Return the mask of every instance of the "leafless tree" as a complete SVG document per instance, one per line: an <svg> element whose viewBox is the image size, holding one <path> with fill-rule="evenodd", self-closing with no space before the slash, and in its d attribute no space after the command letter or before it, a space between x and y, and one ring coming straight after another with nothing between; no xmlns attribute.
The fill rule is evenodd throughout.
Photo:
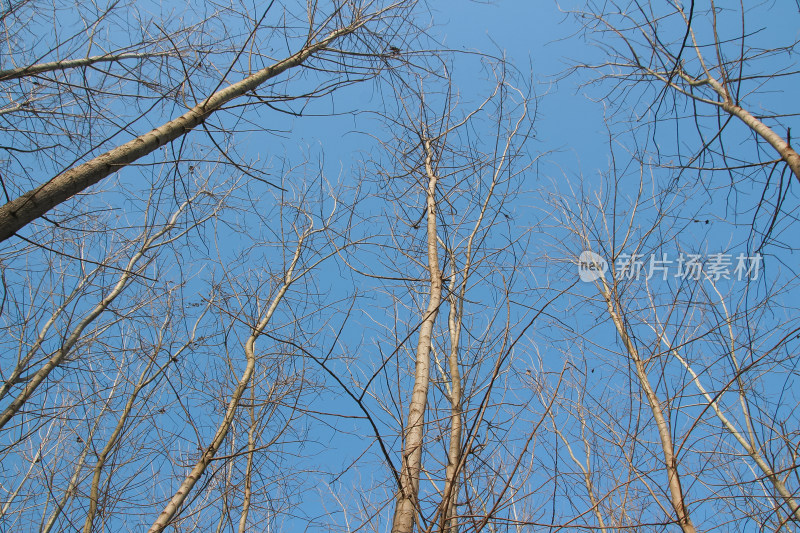
<svg viewBox="0 0 800 533"><path fill-rule="evenodd" d="M522 179L532 161L524 154L536 105L504 63L487 63L487 77L493 82L488 96L473 105L461 99L451 79L421 79L419 83L398 89L397 114L384 117L395 136L382 144L389 157L366 163L363 175L376 175L374 189L364 186L362 194L373 203L378 199L377 213L362 230L368 238L364 247L354 247L342 258L356 276L373 280L377 287L368 291L391 303L380 309L371 304L365 311L373 325L375 340L348 351L377 352L370 367L353 360L347 366L354 399L372 420L373 446L393 471L385 485L359 485L357 504L347 505L347 493L336 494L343 515L349 517L345 530L390 528L394 531L457 531L501 527L511 519L518 484L539 426L544 422L552 396L541 398L531 369L543 380L541 367L519 371L518 354L530 348L530 328L549 302L537 296L521 307L514 299L524 288L523 266L515 259L523 254L529 233L516 226L514 202L523 186ZM516 417L516 407L529 401L543 408L531 417ZM395 433L401 439L394 445L389 437Z"/></svg>
<svg viewBox="0 0 800 533"><path fill-rule="evenodd" d="M0 111L0 125L5 135L0 180L6 198L0 312L4 352L0 390L0 450L3 466L0 512L5 528L94 531L117 528L123 521L159 531L169 526L248 530L256 523L279 524L295 501L297 488L311 482L292 468L278 467L284 449L299 445L308 422L297 422L318 384L306 371L302 348L289 339L314 339L311 323L328 304L316 299L307 274L342 246L327 239L344 208L337 207L336 187L277 156L270 161L237 146L236 133L252 134L254 123L266 138L305 113L319 113L324 99L340 88L385 74L424 67L424 54L414 54L415 40L425 34L416 24L414 2L269 3L256 13L236 1L206 9L128 3L59 5L33 1L10 4L2 13L4 68L0 80L6 103Z"/></svg>
<svg viewBox="0 0 800 533"><path fill-rule="evenodd" d="M200 126L220 152L220 134L230 135L237 120L253 121L243 112L256 104L272 110L324 96L341 86L369 78L393 65L404 65L400 55L389 51L390 45L398 49L419 33L411 17L412 2L335 2L324 9L316 3L279 6L270 1L260 13L242 16L249 8L241 4L221 5L208 19L189 11L159 20L147 12L147 6L113 4L107 9L76 6L74 10L42 9L38 2L22 3L8 13L3 22L14 30L7 34L6 47L16 66L0 72L8 102L2 116L14 145L5 147L9 159L2 176L7 203L0 209L0 240L4 240L70 198L133 163L149 163L148 156L166 145L165 158L196 158L186 141L172 144ZM31 154L52 175L37 179L27 178L30 162L19 154ZM51 24L60 29L50 38L29 47L30 34ZM227 24L239 27L242 35L225 34ZM247 169L247 163L222 158ZM289 106L281 111L300 114ZM264 180L255 169L251 177ZM180 175L172 176L177 189Z"/></svg>
<svg viewBox="0 0 800 533"><path fill-rule="evenodd" d="M684 530L721 528L744 530L755 526L790 531L797 516L797 483L793 472L798 465L790 444L797 434L796 403L786 392L794 381L791 352L798 326L790 313L792 291L796 289L797 277L790 272L755 271L752 266L760 261L740 251L698 249L697 236L691 229L698 209L710 208L691 200L695 185L660 191L657 178L636 164L639 185L635 191L629 188L636 176L629 166L626 176L609 175L600 186L586 183L550 195L558 223L569 231L557 245L570 270L577 276L577 265L588 258L579 251L591 251L595 272L608 271L583 284L581 314L572 331L580 340L569 343L580 386L559 401L552 420L559 439L584 479L586 508L575 508L576 520L591 512L601 529L630 528L672 521ZM618 340L619 350L608 347L604 339L610 334ZM694 265L687 257L704 257ZM620 383L630 383L628 391L620 390ZM584 448L580 456L575 450L578 443ZM603 404L616 395L616 404Z"/></svg>
<svg viewBox="0 0 800 533"><path fill-rule="evenodd" d="M246 189L213 189L203 186L163 221L162 206L153 203L153 215L138 236L93 265L83 261L84 277L72 278L74 258L53 254L69 266L55 282L70 290L59 295L51 282L33 288L64 304L46 316L47 306L36 305L26 312L43 314L36 320L19 317L24 299L15 297L15 313L5 312L8 347L19 351L14 381L8 381L3 447L6 482L13 482L16 488L4 496L3 519L9 524L41 523L42 531L70 527L93 531L121 523L151 523L155 532L172 524L182 527L204 527L212 521L245 529L260 521L277 522L292 501L271 505L275 493L300 482L294 468L270 466L280 463L281 448L302 439L301 407L316 384L308 378L294 347L279 340L298 328L311 337L308 320L298 324L297 315L316 314L305 277L336 251L322 233L337 215L335 200L325 207L331 211L322 219L305 189L296 185L304 179L295 166L290 171L293 184L283 183L285 191L276 198L249 199ZM237 213L251 228L238 258L230 258L227 244L242 228L226 229L215 224ZM191 244L198 235L213 229L215 239L206 234L201 249ZM277 223L281 230L268 230L267 219ZM205 258L196 266L186 256Z"/></svg>
<svg viewBox="0 0 800 533"><path fill-rule="evenodd" d="M584 27L586 38L601 53L595 61L579 61L579 70L593 72L598 92L592 93L603 102L615 136L628 128L637 140L627 144L644 164L656 163L674 171L663 179L678 183L697 179L710 191L726 185L732 188L731 207L739 219L753 224L753 249L770 242L783 244L782 232L788 231L786 216L793 208L786 204L790 183L800 179L800 157L792 146L791 126L798 112L795 101L790 96L800 70L796 62L797 36L769 22L796 14L796 6L769 2L704 2L677 0L661 0L644 2L591 2L575 13Z"/></svg>
<svg viewBox="0 0 800 533"><path fill-rule="evenodd" d="M0 180L7 203L0 210L0 376L0 520L8 530L114 530L122 527L166 531L322 528L345 531L435 532L553 530L618 531L795 530L800 517L798 450L796 270L788 253L772 245L796 231L786 194L800 170L788 127L795 111L775 97L797 75L792 58L797 42L750 30L763 6L667 1L590 3L578 13L588 38L606 56L578 64L594 71L608 115L610 170L594 179L540 179L530 141L537 103L527 81L503 59L474 54L469 91L459 91L453 60L425 51L425 23L414 0L267 3L259 13L237 0L205 9L128 3L61 5L29 0L3 7L2 132ZM343 172L337 181L309 147L300 164L277 138L310 115L340 113L338 96L347 85L371 81L381 108L354 117L365 155L336 156ZM724 254L744 263L736 280L719 274ZM651 256L684 270L679 277L655 269ZM577 263L606 273L581 282ZM754 272L758 251L773 255Z"/></svg>
<svg viewBox="0 0 800 533"><path fill-rule="evenodd" d="M576 13L600 59L579 61L578 70L590 69L608 118L610 172L573 188L554 186L560 227L569 227L574 238L559 242L560 249L595 251L607 261L609 273L595 282L598 298L586 297L589 325L576 325L582 339L578 352L601 353L601 345L583 331L599 335L602 316L613 329L630 364L630 383L638 383L663 449L662 469L667 475L669 498L648 487L631 507L611 510L604 501L628 502L650 468L638 467L634 453L625 458L635 472L608 485L595 467L591 481L586 477L587 498L599 524L643 524L653 512L640 503L668 498L672 521L692 516L697 528L794 530L797 504L795 453L777 443L790 443L796 436L795 401L787 392L793 382L791 351L797 328L792 319L796 274L784 253L794 247L787 239L796 232L789 189L798 175L798 157L791 145L791 123L796 114L793 100L781 97L798 73L793 58L798 39L764 26L787 7L766 2L723 4L712 2L674 1L590 3ZM582 430L569 432L559 427L562 443L585 435L611 433L618 448L639 440L638 430L630 436L606 421L587 432L595 422L585 416L587 406L601 403L586 393L564 401L564 411ZM644 271L656 264L656 276L638 277L637 257L645 259ZM598 445L584 454L607 463L609 454ZM679 279L661 272L667 263L684 274ZM632 416L603 407L613 421ZM578 367L593 370L601 365L582 359ZM587 384L600 378L583 373Z"/></svg>

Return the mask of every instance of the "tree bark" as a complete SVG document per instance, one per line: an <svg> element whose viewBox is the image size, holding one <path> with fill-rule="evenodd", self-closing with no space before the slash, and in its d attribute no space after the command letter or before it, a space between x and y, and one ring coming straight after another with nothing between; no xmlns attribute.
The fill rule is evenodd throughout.
<svg viewBox="0 0 800 533"><path fill-rule="evenodd" d="M659 399L648 378L645 366L627 330L622 317L618 312L619 303L605 279L601 278L601 293L606 302L608 311L628 353L635 365L637 377L655 420L661 444L665 469L667 473L667 483L670 494L670 500L677 517L678 523L684 533L696 533L696 529L691 520L686 506L684 492L682 488L673 443L671 439L671 428L663 413Z"/></svg>
<svg viewBox="0 0 800 533"><path fill-rule="evenodd" d="M150 528L147 533L160 533L165 530L182 506L197 482L205 472L223 443L232 425L243 394L250 384L255 368L256 361L255 350L255 342L269 323L283 297L295 279L294 274L303 246L304 237L301 236L291 262L288 267L284 277L283 283L277 292L264 316L254 328L244 345L246 364L244 371L228 403L225 414L212 440L192 469Z"/></svg>
<svg viewBox="0 0 800 533"><path fill-rule="evenodd" d="M189 132L230 101L253 90L268 80L290 69L300 65L313 54L324 49L339 38L353 32L364 22L360 21L334 31L321 40L308 44L295 54L259 71L236 83L218 91L182 115L89 161L72 168L56 176L45 183L0 207L0 242L4 241L31 222L40 217L56 206L126 166Z"/></svg>
<svg viewBox="0 0 800 533"><path fill-rule="evenodd" d="M449 356L449 369L451 389L450 394L451 413L450 418L450 438L446 471L445 485L443 493L443 524L442 531L446 533L458 533L458 528L456 518L456 502L458 494L458 481L461 459L461 445L463 429L462 424L462 388L458 357L460 344L461 320L459 301L453 296L451 300L448 322L451 339L451 348ZM455 266L452 271L451 292L455 286Z"/></svg>
<svg viewBox="0 0 800 533"><path fill-rule="evenodd" d="M400 488L396 502L392 533L412 533L416 521L419 481L424 430L424 421L428 391L432 329L436 319L441 301L442 287L442 275L439 268L436 214L436 194L437 177L433 168L433 156L431 142L425 139L425 170L428 178L427 199L427 243L428 267L430 279L429 302L421 324L416 356L415 377L405 434L400 477Z"/></svg>

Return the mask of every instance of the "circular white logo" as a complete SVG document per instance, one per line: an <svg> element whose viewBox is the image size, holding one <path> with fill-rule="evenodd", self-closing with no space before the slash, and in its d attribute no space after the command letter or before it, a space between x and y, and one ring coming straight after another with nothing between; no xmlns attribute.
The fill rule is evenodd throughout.
<svg viewBox="0 0 800 533"><path fill-rule="evenodd" d="M586 282L593 282L603 277L608 269L608 265L605 259L591 251L586 250L580 253L578 261L578 270L581 281Z"/></svg>

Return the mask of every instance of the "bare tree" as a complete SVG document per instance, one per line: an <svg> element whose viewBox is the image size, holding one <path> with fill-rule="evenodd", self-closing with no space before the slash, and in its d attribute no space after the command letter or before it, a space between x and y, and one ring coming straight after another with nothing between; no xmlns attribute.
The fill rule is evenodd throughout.
<svg viewBox="0 0 800 533"><path fill-rule="evenodd" d="M462 101L450 80L422 79L418 85L398 88L398 114L385 117L396 136L383 143L389 159L368 162L362 174L379 176L374 190L364 186L363 196L383 199L382 209L360 229L367 238L342 258L359 278L376 280L364 311L373 325L375 339L346 353L376 352L370 366L353 359L347 366L354 399L370 421L375 440L368 442L394 471L384 486L359 486L357 503L348 505L348 492L335 492L341 515L349 517L345 531L360 528L383 529L391 522L392 531L456 531L500 527L512 513L510 503L518 498L517 487L539 426L545 420L551 396L540 403L540 388L524 385L519 393L514 389L533 375L517 369L517 351L525 351L531 342L527 334L548 301L536 298L523 307L512 301L524 284L523 268L516 260L526 247L527 231L514 225L516 199L529 164L523 145L529 138L534 102L517 86L505 63L486 63L491 90L484 100L472 104ZM531 418L515 418L515 406L529 402L543 408ZM375 293L392 304L377 309L372 300ZM392 444L387 435L399 434L399 444ZM381 488L388 499L380 500Z"/></svg>
<svg viewBox="0 0 800 533"><path fill-rule="evenodd" d="M0 128L6 135L0 174L6 205L0 208L0 377L0 518L7 529L104 531L118 529L248 531L256 529L423 532L558 530L607 531L795 530L800 519L797 382L797 279L791 254L773 244L796 233L788 192L800 169L788 127L795 111L773 97L795 78L794 42L749 30L763 7L664 1L591 3L578 14L588 37L607 56L578 65L591 68L608 114L610 170L593 179L554 178L543 187L530 140L537 105L528 82L503 59L472 53L452 60L429 52L415 1L270 2L258 12L236 0L203 10L118 3L65 6L27 0L0 9L6 62L0 73ZM350 108L364 155L334 154L342 176L333 180L322 149L306 147L300 164L274 132L288 132L311 114L339 114L342 88L369 80L379 107ZM468 90L459 90L454 66L475 59ZM789 58L783 71L775 71L775 58Z"/></svg>
<svg viewBox="0 0 800 533"><path fill-rule="evenodd" d="M125 248L110 251L110 256L74 283L81 289L61 296L67 303L37 331L20 330L20 348L33 337L35 350L22 351L16 372L21 377L7 387L18 399L10 404L3 439L4 464L8 465L6 480L16 483L16 493L4 498L4 518L9 524L30 522L40 512L43 531L72 525L91 532L124 522L154 522L150 529L161 530L168 525L235 521L244 529L261 520L279 521L270 502L276 491L297 483L295 470L284 466L270 482L271 463L280 464L281 448L302 440L301 410L305 397L317 386L307 378L294 348L277 339L279 330L292 339L292 330L303 329L298 338L313 336L308 321L298 323L294 315L313 307L305 276L336 251L321 234L336 213L334 200L327 219L320 219L306 189L290 195L288 182L273 211L263 209L276 199L250 200L239 213L248 224L260 220L247 234L255 240L236 261L227 256L217 269L208 255L198 266L180 262L187 254L197 258L202 252L188 243L226 214L234 214L235 191L203 188L164 222L150 224ZM84 289L94 282L107 292L101 313L90 304L93 293ZM123 280L111 285L97 281L106 272ZM205 238L202 247L212 246L211 254L221 253L221 244ZM270 231L264 221L277 222L285 234ZM61 329L68 311L75 331ZM6 312L7 331L14 333L13 314ZM38 322L22 320L16 327L34 328ZM262 259L257 269L251 261L260 254ZM40 366L50 373L40 380ZM255 341L260 337L264 346L256 350ZM43 450L30 457L31 448ZM169 264L178 260L181 270Z"/></svg>
<svg viewBox="0 0 800 533"><path fill-rule="evenodd" d="M390 2L385 5L370 1L357 4L335 2L325 12L316 3L303 8L306 21L270 2L257 17L236 21L246 26L243 40L222 33L216 42L202 42L206 30L227 24L226 17L240 15L236 5L221 9L217 16L171 31L159 20L132 20L124 29L132 38L118 50L115 42L98 42L97 35L115 31L113 24L130 16L125 7L114 4L106 11L80 10L72 14L86 29L74 35L54 35L54 40L14 58L20 66L0 72L0 81L6 83L9 103L3 116L11 130L56 172L51 178L25 181L20 166L12 166L4 171L4 186L7 202L0 210L0 240L4 240L71 197L203 125L205 130L227 130L225 119L214 125L206 124L210 117L223 111L236 115L253 103L274 106L295 99L308 100L330 93L336 87L373 76L397 60L397 54L386 54L389 45L381 36L389 31L401 45L416 29L407 23L412 2ZM319 79L317 87L299 82L296 95L280 93L280 84L269 87L266 83L308 63ZM20 6L7 16L6 24L27 17L30 28L46 23L34 2ZM64 117L63 131L48 135L50 128L23 127L26 122L47 122ZM123 105L130 100L135 111L127 117L109 108ZM9 36L8 49L23 48L20 31ZM285 46L286 54L275 58L265 47ZM159 76L155 81L133 78L137 72ZM76 54L83 46L90 51L82 56L65 57L61 54ZM105 48L114 51L92 56L91 50ZM69 138L68 143L57 142L59 135ZM129 131L145 130L131 139ZM146 99L139 96L142 91L152 92ZM141 128L152 121L159 126ZM13 153L23 147L7 147ZM192 42L200 36L199 48ZM42 133L22 134L32 129ZM81 80L75 88L73 78ZM172 72L180 73L174 80Z"/></svg>
<svg viewBox="0 0 800 533"><path fill-rule="evenodd" d="M270 323L286 293L294 283L316 265L313 263L304 269L297 268L306 242L323 229L313 227L313 218L309 215L307 225L292 228L297 234L297 245L286 266L282 281L272 291L274 295L254 325L243 346L246 362L244 370L235 387L227 404L223 418L219 423L210 442L203 449L200 457L170 499L156 520L150 528L150 532L163 531L168 525L189 496L193 488L206 471L222 445L231 429L245 393L251 385L257 362L255 343ZM242 514L242 520L246 521L247 510L249 506L249 498L246 498ZM252 420L248 434L248 448L252 446Z"/></svg>
<svg viewBox="0 0 800 533"><path fill-rule="evenodd" d="M594 62L580 61L578 69L598 74L594 79L615 133L629 128L637 142L628 144L643 164L657 163L674 171L668 179L676 183L697 178L710 191L723 184L733 188L732 209L738 218L753 224L753 248L765 243L782 243L781 233L787 230L787 193L792 177L800 181L800 158L792 146L791 125L798 112L790 95L799 71L794 59L798 38L768 24L783 15L790 17L796 14L794 6L769 3L724 2L667 1L590 3L575 13L584 28L586 39L601 52Z"/></svg>
<svg viewBox="0 0 800 533"><path fill-rule="evenodd" d="M16 3L3 10L5 68L0 74L6 104L0 110L0 127L6 135L0 171L7 223L0 263L3 291L0 312L4 355L0 373L0 450L4 463L0 510L4 523L13 528L105 530L123 523L149 525L153 531L214 522L219 530L235 522L242 532L257 523L279 524L298 499L292 492L312 481L297 474L304 466L277 468L284 449L299 445L309 422L298 422L318 382L306 374L300 338L313 345L316 330L310 325L328 306L314 295L318 283L305 277L343 244L328 242L329 223L340 222L333 185L277 157L268 162L237 145L233 135L264 119L259 131L280 130L341 87L407 68L424 68L424 58L415 66L414 40L424 34L415 23L415 2L339 2L323 7L315 3L267 4L256 14L236 2L197 12L191 6L164 13L161 6L127 3L61 6L32 1Z"/></svg>
<svg viewBox="0 0 800 533"><path fill-rule="evenodd" d="M796 277L784 251L794 248L787 239L796 232L790 188L798 174L800 160L791 145L791 125L796 113L793 101L781 97L798 72L792 58L798 39L766 27L786 7L766 3L653 2L590 3L577 12L587 38L600 51L600 59L579 62L578 68L597 74L593 81L608 112L610 171L597 181L586 179L575 191L558 187L560 223L572 229L571 248L599 253L610 272L596 281L600 305L633 365L656 426L670 430L659 435L666 469L673 456L675 473L668 476L673 517L680 522L682 508L693 514L699 530L723 526L720 517L707 509L722 509L730 520L725 528L792 530L797 516L797 490L794 476L795 454L777 442L789 443L795 436L794 400L785 392L792 382L790 350L797 326L791 320ZM629 474L602 497L590 496L594 510L602 508L604 498L622 500L614 495L642 482ZM646 519L641 507L632 506L625 518L632 524ZM568 408L582 425L583 407ZM581 348L598 354L597 340ZM613 430L604 423L595 435ZM598 492L596 471L590 493ZM606 511L605 524L618 517ZM604 457L599 448L590 455ZM629 440L616 438L619 447Z"/></svg>
<svg viewBox="0 0 800 533"><path fill-rule="evenodd" d="M131 419L153 392L153 387L162 384L184 351L198 338L194 332L180 346L170 346L179 313L174 312L181 282L157 281L151 275L165 265L166 255L223 208L229 192L200 185L196 193L165 217L154 200L143 225L105 234L111 247L106 257L94 262L91 242L66 242L57 249L49 247L44 257L50 274L36 280L29 271L14 272L21 258L6 256L6 308L3 312L6 348L16 354L16 361L4 377L3 452L10 469L18 470L19 490L5 502L6 519L23 523L41 511L42 530L50 530L65 520L74 521L71 510L80 505L87 470L92 471L87 524L90 528L101 500L110 495L100 482L109 462L118 455L124 435L143 422ZM25 451L31 446L49 450L46 455L28 456ZM13 282L18 276L24 281L15 288ZM71 472L61 485L62 472ZM30 302L24 296L27 291L35 298ZM53 502L35 495L51 495ZM34 261L35 253L21 260ZM106 223L98 220L95 229ZM74 246L79 254L69 253ZM123 239L125 232L134 237Z"/></svg>
<svg viewBox="0 0 800 533"><path fill-rule="evenodd" d="M558 436L584 475L589 508L601 528L636 527L661 521L656 514L665 513L685 530L721 527L745 530L757 523L776 530L790 530L797 513L796 479L779 473L794 470L797 455L777 442L790 443L796 433L795 402L785 392L793 381L790 351L798 327L789 316L773 321L766 317L784 314L798 279L790 272L766 272L753 267L762 259L742 251L697 249L696 236L682 220L697 220L697 210L718 207L692 201L695 184L660 192L657 177L638 170L638 192L626 186L634 177L632 169L623 176L610 176L600 189L588 183L550 196L558 209L556 219L572 234L557 246L572 249L569 267L576 276L578 263L596 272L584 285L586 312L571 333L582 335L571 352L587 389L569 399L566 395L552 418ZM633 399L647 406L646 418L636 404L603 405L603 397L616 394L589 384L598 380L621 397L635 392ZM584 462L576 457L569 434L570 420L584 445ZM609 325L621 346L619 353L605 346L604 324ZM629 466L628 477L602 467L617 463ZM631 393L619 390L623 377L631 382ZM656 471L663 472L663 482L652 484ZM651 457L661 456L660 466L654 470ZM595 409L602 417L586 415ZM597 458L592 468L589 457Z"/></svg>

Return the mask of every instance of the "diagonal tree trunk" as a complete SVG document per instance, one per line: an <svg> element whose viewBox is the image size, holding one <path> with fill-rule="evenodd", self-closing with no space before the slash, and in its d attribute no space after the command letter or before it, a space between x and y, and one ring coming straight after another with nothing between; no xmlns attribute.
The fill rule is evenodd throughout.
<svg viewBox="0 0 800 533"><path fill-rule="evenodd" d="M309 57L331 45L335 41L355 31L365 23L366 19L360 19L352 24L334 31L323 38L309 43L296 53L253 74L242 80L216 92L182 115L144 134L84 163L65 171L32 190L0 207L0 242L4 241L31 222L40 217L56 206L117 171L151 153L170 142L181 137L205 121L227 103L255 89L268 80L304 63Z"/></svg>
<svg viewBox="0 0 800 533"><path fill-rule="evenodd" d="M232 394L223 417L210 444L206 447L201 456L149 529L147 533L159 533L165 530L180 510L195 486L213 460L226 438L232 426L243 395L250 384L256 365L255 343L269 323L284 296L292 284L299 276L294 273L303 250L304 240L312 232L310 230L299 237L297 247L284 275L283 282L277 291L264 315L254 327L250 335L244 344L244 351L246 359L246 366Z"/></svg>
<svg viewBox="0 0 800 533"><path fill-rule="evenodd" d="M662 449L664 466L667 473L667 483L670 495L670 501L676 514L678 523L684 533L696 533L695 527L691 521L685 499L685 494L680 482L679 472L674 447L671 436L671 427L665 417L657 394L650 383L645 366L631 337L620 311L620 303L615 293L603 277L600 277L600 291L606 303L608 312L629 356L634 363L640 387L646 398L655 421Z"/></svg>

